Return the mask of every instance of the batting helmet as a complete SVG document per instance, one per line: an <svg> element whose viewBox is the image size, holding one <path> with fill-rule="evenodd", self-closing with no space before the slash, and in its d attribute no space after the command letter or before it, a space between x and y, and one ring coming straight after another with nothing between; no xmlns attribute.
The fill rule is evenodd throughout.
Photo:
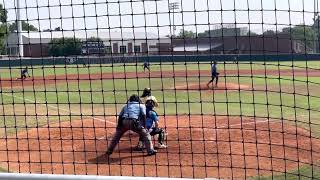
<svg viewBox="0 0 320 180"><path fill-rule="evenodd" d="M151 88L145 88L142 95L141 96L142 98L147 97L151 95Z"/></svg>

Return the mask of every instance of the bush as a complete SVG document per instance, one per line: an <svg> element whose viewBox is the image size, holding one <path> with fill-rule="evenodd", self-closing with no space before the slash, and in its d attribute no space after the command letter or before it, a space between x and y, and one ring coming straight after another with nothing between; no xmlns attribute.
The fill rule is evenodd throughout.
<svg viewBox="0 0 320 180"><path fill-rule="evenodd" d="M66 56L77 55L81 55L81 51L82 43L80 39L76 38L61 38L57 39L53 39L49 44L49 55L52 56Z"/></svg>

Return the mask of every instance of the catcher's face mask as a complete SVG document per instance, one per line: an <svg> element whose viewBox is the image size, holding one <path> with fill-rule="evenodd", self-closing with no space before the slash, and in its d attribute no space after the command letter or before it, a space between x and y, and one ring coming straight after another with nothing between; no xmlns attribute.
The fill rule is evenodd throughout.
<svg viewBox="0 0 320 180"><path fill-rule="evenodd" d="M146 107L150 108L154 108L155 104L155 102L151 100L147 100L149 101L146 101Z"/></svg>

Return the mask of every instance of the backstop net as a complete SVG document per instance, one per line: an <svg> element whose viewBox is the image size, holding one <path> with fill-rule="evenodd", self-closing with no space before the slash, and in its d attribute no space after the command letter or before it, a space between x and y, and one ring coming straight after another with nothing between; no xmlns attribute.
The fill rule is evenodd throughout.
<svg viewBox="0 0 320 180"><path fill-rule="evenodd" d="M136 177L241 179L320 179L319 161L320 157L320 102L319 27L318 0L124 0L16 0L10 1L2 0L0 7L0 103L0 172L0 178L43 178L42 174L56 174L46 178L99 178L90 176L72 176L77 175L113 176ZM120 136L119 144L112 147Z"/></svg>

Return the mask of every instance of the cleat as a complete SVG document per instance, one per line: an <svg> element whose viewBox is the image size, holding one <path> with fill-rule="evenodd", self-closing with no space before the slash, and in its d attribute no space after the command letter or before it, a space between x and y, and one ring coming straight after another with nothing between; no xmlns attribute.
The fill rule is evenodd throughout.
<svg viewBox="0 0 320 180"><path fill-rule="evenodd" d="M164 149L167 148L167 145L163 144L158 144L158 148L160 149Z"/></svg>
<svg viewBox="0 0 320 180"><path fill-rule="evenodd" d="M144 147L144 143L140 141L139 141L138 145L134 148L134 151L144 151L142 150L146 147Z"/></svg>
<svg viewBox="0 0 320 180"><path fill-rule="evenodd" d="M109 150L104 154L108 156L112 155L112 151L109 151Z"/></svg>
<svg viewBox="0 0 320 180"><path fill-rule="evenodd" d="M153 150L147 153L149 154L146 155L150 156L154 155L158 152L155 150Z"/></svg>

